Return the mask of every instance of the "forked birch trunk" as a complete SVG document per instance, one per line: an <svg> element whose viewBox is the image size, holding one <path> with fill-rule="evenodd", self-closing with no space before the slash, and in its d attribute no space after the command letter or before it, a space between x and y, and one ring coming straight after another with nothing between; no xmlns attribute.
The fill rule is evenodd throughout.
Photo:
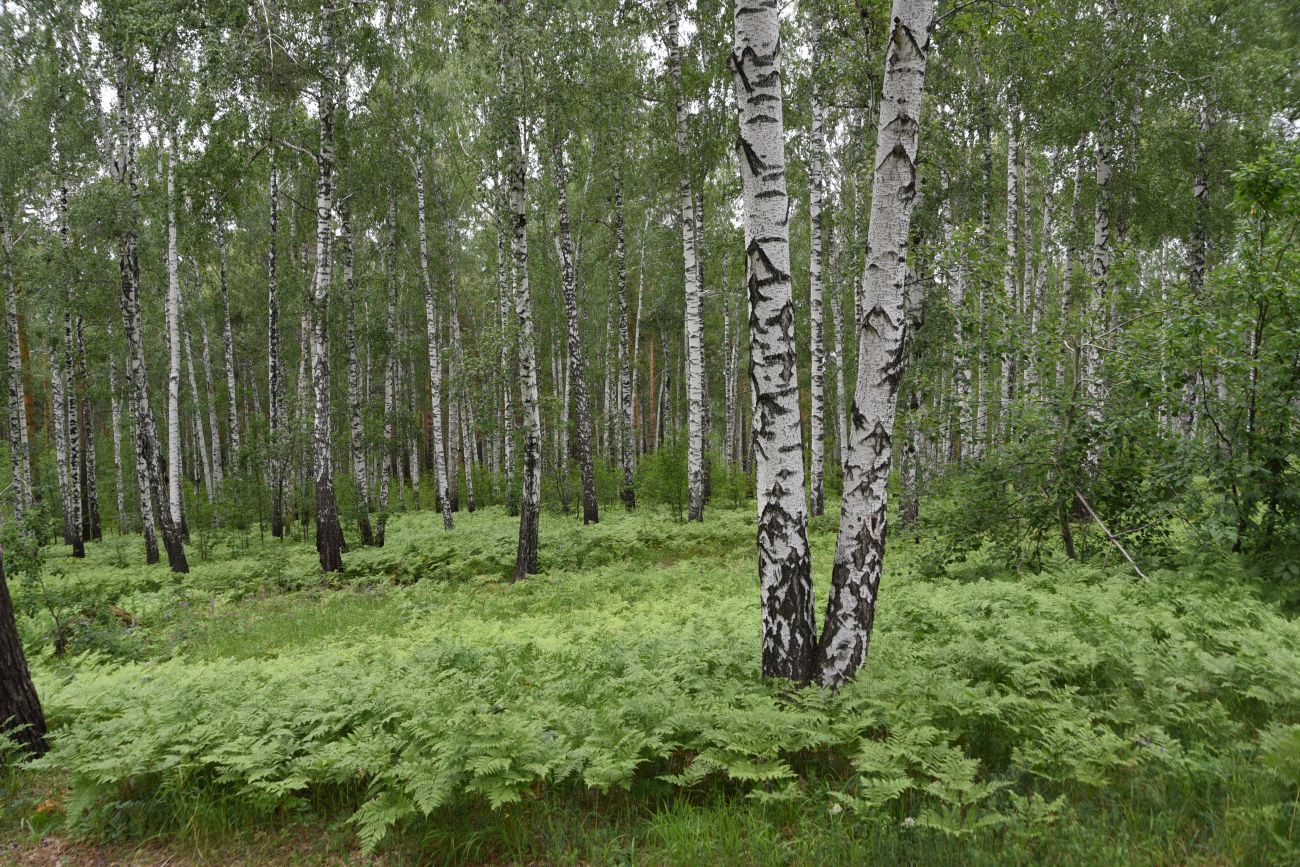
<svg viewBox="0 0 1300 867"><path fill-rule="evenodd" d="M884 562L887 515L887 490L898 385L903 361L904 311L909 225L917 191L916 157L933 0L893 0L877 138L861 319L858 323L859 355L851 430L845 459L842 510L826 618L817 650L817 677L824 686L838 687L854 676L867 656Z"/></svg>

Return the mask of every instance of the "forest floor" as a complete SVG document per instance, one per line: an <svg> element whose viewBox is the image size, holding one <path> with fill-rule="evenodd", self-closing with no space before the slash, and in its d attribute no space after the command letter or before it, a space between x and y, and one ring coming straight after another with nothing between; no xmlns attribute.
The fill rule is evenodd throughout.
<svg viewBox="0 0 1300 867"><path fill-rule="evenodd" d="M262 541L256 534L195 533L188 577L141 565L137 539L108 539L79 564L48 548L41 569L11 576L21 626L53 735L49 757L0 774L0 862L20 864L868 864L1300 864L1300 623L1258 596L1236 560L1183 545L1144 583L1122 568L1049 560L1041 571L1016 573L986 549L950 563L929 540L894 534L871 657L860 681L836 695L786 689L760 680L753 507L711 509L704 525L676 524L666 512L606 509L601 525L584 528L572 517L543 516L540 576L509 585L517 523L495 508L460 514L450 535L428 511L393 518L386 548L350 551L345 575L321 581L311 544ZM832 515L812 525L818 599L823 602L836 526Z"/></svg>

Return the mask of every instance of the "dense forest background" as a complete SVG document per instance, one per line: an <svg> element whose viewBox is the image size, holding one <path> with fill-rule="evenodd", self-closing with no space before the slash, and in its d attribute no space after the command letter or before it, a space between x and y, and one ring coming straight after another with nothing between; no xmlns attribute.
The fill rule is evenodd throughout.
<svg viewBox="0 0 1300 867"><path fill-rule="evenodd" d="M0 214L6 347L3 492L5 703L16 741L77 782L78 818L133 800L132 779L169 780L162 734L146 769L94 767L128 730L82 726L138 712L94 707L165 643L197 641L179 610L313 588L451 580L441 611L516 619L463 583L596 569L588 592L709 608L708 593L671 564L715 553L726 565L716 599L749 599L713 626L747 635L739 657L699 630L700 654L750 660L746 682L785 734L765 740L721 710L736 738L707 743L699 720L650 725L653 744L523 760L535 743L583 741L558 722L516 741L501 767L421 779L370 709L319 739L332 750L362 730L395 757L363 797L316 765L272 778L204 759L204 774L278 809L307 788L336 786L372 847L394 826L466 792L500 806L537 776L623 783L649 755L682 788L718 773L774 802L786 780L841 775L835 760L811 773L812 752L849 755L811 719L848 719L882 697L853 682L898 574L902 611L947 580L954 619L984 604L1034 634L1029 608L1101 606L1076 646L1161 647L1174 632L1199 642L1215 609L1274 650L1230 737L1300 756L1294 615L1300 586L1300 10L1284 0L801 3L550 0L457 3L116 0L77 5L29 0L0 10ZM1080 747L1086 731L1201 745L1221 720L1124 728L1131 720L958 724L927 706L918 741L863 736L849 810L941 802L929 824L961 838L995 800L1011 821L1054 821L1061 804L1015 783L1006 763L1066 786L1112 779L1109 758L1056 773L1026 755ZM873 647L874 683L945 669L954 648L927 660ZM1000 580L1015 594L1056 573L1075 600L1014 604L965 582ZM1120 689L1133 703L1141 677L1108 675L1100 664L1087 676L1045 675L1044 690ZM757 675L845 689L797 708ZM658 568L619 585L599 570L620 558ZM49 744L25 657L52 707ZM1283 850L1294 843L1294 804L1286 831L1260 820ZM614 738L643 708L593 726ZM505 676L478 657L462 663L489 681ZM587 669L587 688L624 676ZM686 691L718 692L713 670ZM213 686L229 674L175 672ZM627 674L641 700L659 688ZM1003 777L956 767L972 757Z"/></svg>

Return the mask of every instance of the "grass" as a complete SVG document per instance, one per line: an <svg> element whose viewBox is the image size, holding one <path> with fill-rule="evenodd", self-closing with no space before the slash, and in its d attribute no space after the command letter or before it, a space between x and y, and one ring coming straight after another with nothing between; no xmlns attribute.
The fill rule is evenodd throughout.
<svg viewBox="0 0 1300 867"><path fill-rule="evenodd" d="M503 580L513 562L514 521L491 508L459 519L450 535L429 512L395 517L386 548L349 552L346 576L322 581L310 546L227 537L184 580L136 562L137 550L95 545L80 565L51 548L44 576L15 587L22 628L53 731L53 754L35 766L8 769L0 787L1 830L15 862L56 844L138 863L520 863L773 864L1296 863L1296 817L1300 780L1300 628L1223 573L1240 567L1187 554L1144 584L1122 571L1054 562L1041 574L999 574L984 557L938 566L912 541L894 541L873 653L861 680L838 696L790 693L757 678L758 630L752 511L712 509L705 525L679 525L663 514L609 511L597 528L549 514L542 523L542 574L515 586ZM49 651L61 599L95 599L73 619L68 655ZM817 588L823 599L835 523L813 525Z"/></svg>

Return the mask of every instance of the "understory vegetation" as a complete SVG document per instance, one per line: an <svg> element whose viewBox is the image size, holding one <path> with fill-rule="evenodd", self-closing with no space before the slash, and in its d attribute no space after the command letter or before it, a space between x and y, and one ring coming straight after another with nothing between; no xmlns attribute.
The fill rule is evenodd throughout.
<svg viewBox="0 0 1300 867"><path fill-rule="evenodd" d="M323 855L390 862L657 863L1038 863L1048 856L1079 863L1294 863L1300 792L1300 625L1258 593L1237 556L1171 530L1163 563L1142 582L1121 562L1072 562L1057 554L1017 575L989 545L943 560L932 536L896 540L868 671L841 690L798 689L759 677L753 505L687 525L652 507L583 529L573 518L545 515L537 579L509 584L517 522L495 508L461 515L452 533L435 532L439 515L422 511L393 518L386 548L351 551L346 573L321 576L313 547L227 533L183 576L141 565L138 545L106 542L75 563L53 546L31 561L11 554L15 610L51 730L48 756L8 767L3 785L6 838L30 843L51 833L127 847L160 838L210 853L265 828L320 828ZM831 514L811 526L816 564L829 564L835 521Z"/></svg>

